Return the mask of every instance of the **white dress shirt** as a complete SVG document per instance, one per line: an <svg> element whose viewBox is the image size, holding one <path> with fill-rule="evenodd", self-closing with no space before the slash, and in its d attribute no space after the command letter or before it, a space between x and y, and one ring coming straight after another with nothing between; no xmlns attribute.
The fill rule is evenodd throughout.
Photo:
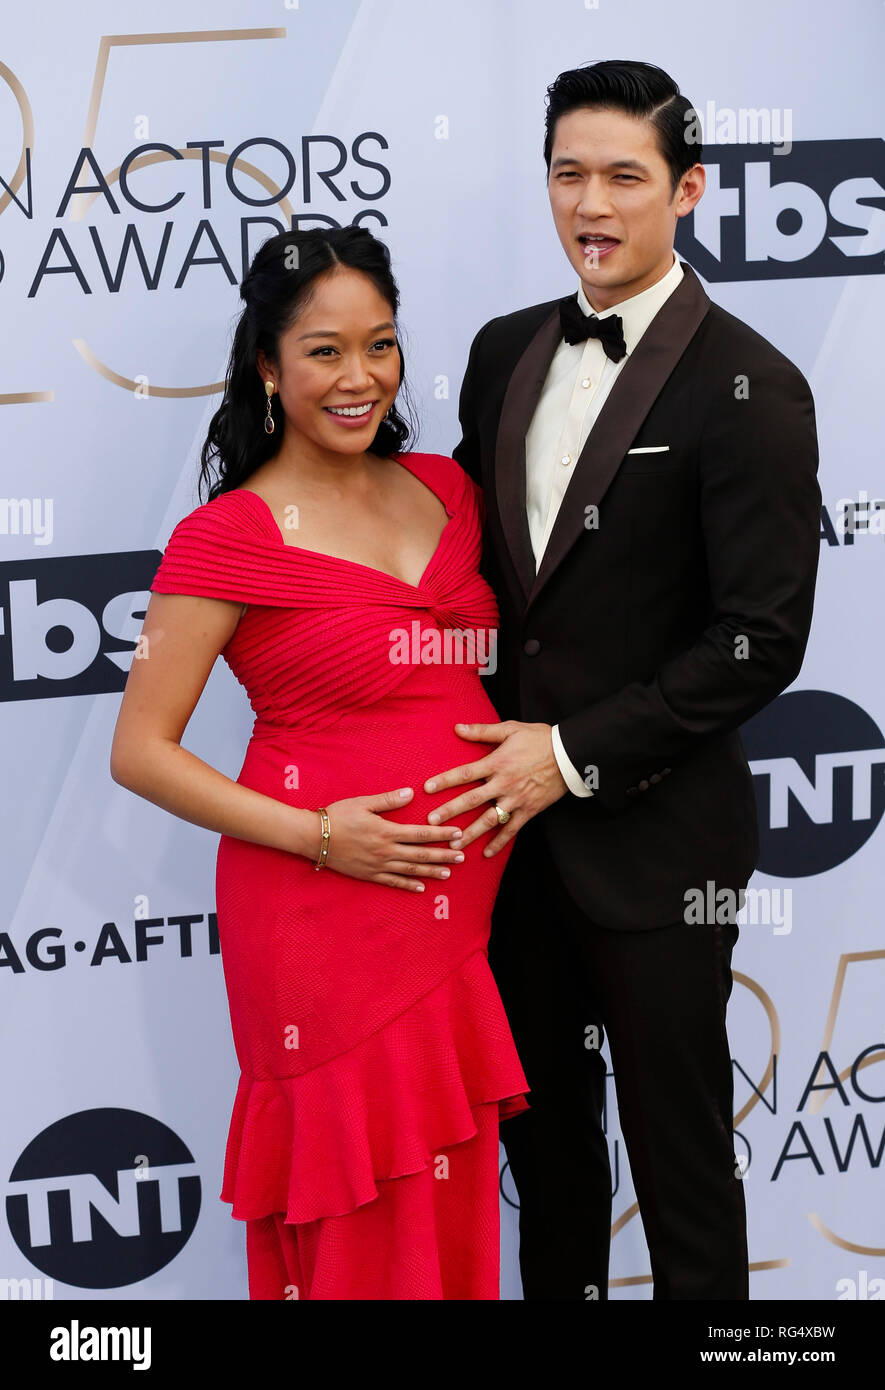
<svg viewBox="0 0 885 1390"><path fill-rule="evenodd" d="M675 257L669 272L649 288L598 313L600 320L617 313L621 318L627 353L617 364L608 357L598 339L588 338L585 343L567 344L564 339L556 349L526 437L526 505L528 525L537 571L582 448L619 374L649 324L684 276L679 259ZM566 754L557 725L552 726L553 749L558 766L570 790L579 797L593 794ZM577 301L585 316L594 313L579 280Z"/></svg>

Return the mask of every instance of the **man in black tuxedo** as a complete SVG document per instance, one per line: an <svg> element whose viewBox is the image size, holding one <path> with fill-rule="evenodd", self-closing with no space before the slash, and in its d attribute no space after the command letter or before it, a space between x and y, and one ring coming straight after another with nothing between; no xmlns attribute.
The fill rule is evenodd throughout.
<svg viewBox="0 0 885 1390"><path fill-rule="evenodd" d="M526 1299L606 1298L611 1219L611 1177L605 1133L605 1065L598 1048L607 1031L620 1119L650 1255L656 1299L747 1299L748 1273L744 1192L733 1143L733 1080L726 1025L736 913L759 852L753 783L737 729L796 678L810 627L819 541L820 499L813 401L802 374L763 337L709 300L693 270L673 257L676 220L692 211L705 189L693 109L666 73L643 63L605 62L561 74L549 89L545 152L554 225L579 281L578 293L492 319L474 337L461 393L458 461L485 492L486 534L483 569L501 608L496 668L487 688L503 723L457 728L465 738L498 743L493 753L424 784L431 792L483 777L484 787L454 796L438 812L444 822L491 801L464 832L463 845L494 828L493 854L518 831L495 908L489 955L530 1085L530 1111L508 1121L501 1132L520 1199L520 1262ZM686 906L711 886L717 909L702 926Z"/></svg>

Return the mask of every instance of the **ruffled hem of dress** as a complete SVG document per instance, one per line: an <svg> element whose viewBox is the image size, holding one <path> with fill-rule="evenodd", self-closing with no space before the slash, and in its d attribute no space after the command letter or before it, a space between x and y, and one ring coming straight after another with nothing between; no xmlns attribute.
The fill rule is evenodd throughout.
<svg viewBox="0 0 885 1390"><path fill-rule="evenodd" d="M232 1205L232 1217L246 1221L283 1211L288 1224L347 1214L378 1196L377 1182L416 1173L428 1167L443 1150L471 1139L477 1132L473 1109L497 1102L501 1120L528 1110L528 1087L484 950L472 955L446 980L396 1019L343 1055L299 1076L263 1079L240 1076L231 1119L220 1199Z"/></svg>

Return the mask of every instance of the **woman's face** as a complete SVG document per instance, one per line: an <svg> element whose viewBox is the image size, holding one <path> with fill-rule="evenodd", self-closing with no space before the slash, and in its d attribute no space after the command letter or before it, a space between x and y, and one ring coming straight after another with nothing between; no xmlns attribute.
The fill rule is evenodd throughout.
<svg viewBox="0 0 885 1390"><path fill-rule="evenodd" d="M286 437L296 434L325 450L356 455L366 450L399 389L400 357L395 336L392 308L367 275L345 267L337 267L315 280L311 297L290 328L279 337L279 360L274 366L259 352L257 365L263 381L273 380L286 418Z"/></svg>

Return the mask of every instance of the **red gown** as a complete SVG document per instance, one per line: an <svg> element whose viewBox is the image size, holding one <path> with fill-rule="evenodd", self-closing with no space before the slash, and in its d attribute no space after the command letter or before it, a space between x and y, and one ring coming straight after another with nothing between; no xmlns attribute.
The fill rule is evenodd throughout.
<svg viewBox="0 0 885 1390"><path fill-rule="evenodd" d="M251 1299L497 1299L499 1295L498 1121L527 1109L527 1086L487 958L491 906L511 847L486 860L491 831L470 844L448 880L425 879L424 894L351 878L298 855L221 835L216 866L216 910L234 1043L241 1070L228 1136L221 1198L245 1224ZM317 808L344 798L412 786L413 798L387 818L418 825L453 792L424 793L427 777L490 752L490 746L458 738L454 723L499 722L478 674L499 616L492 591L479 574L483 495L454 460L440 455L408 454L396 459L443 501L449 519L417 587L360 563L289 545L264 500L246 489L230 491L195 509L175 527L152 585L153 591L233 599L249 605L222 655L248 694L256 719L238 782L294 806ZM467 828L475 813L453 822Z"/></svg>

